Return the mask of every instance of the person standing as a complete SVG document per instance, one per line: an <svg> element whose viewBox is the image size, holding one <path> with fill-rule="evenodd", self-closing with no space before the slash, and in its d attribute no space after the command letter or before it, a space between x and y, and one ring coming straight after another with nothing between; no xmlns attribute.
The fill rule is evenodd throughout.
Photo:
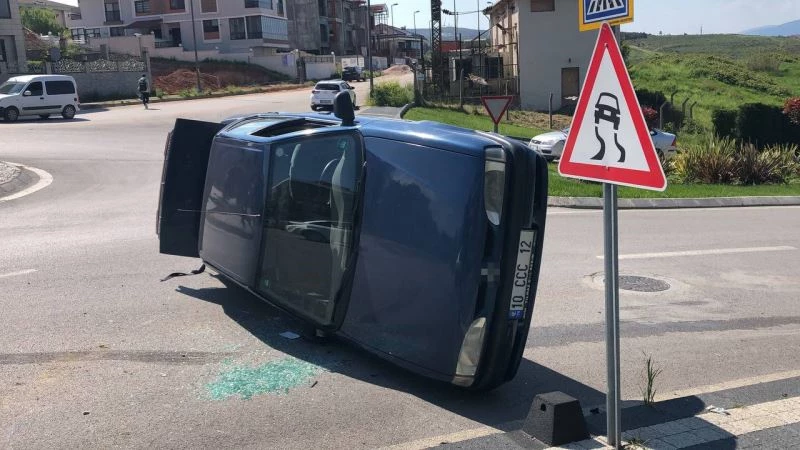
<svg viewBox="0 0 800 450"><path fill-rule="evenodd" d="M143 74L141 78L138 81L138 92L139 90L141 100L145 108L148 109L150 93L149 85L146 74Z"/></svg>

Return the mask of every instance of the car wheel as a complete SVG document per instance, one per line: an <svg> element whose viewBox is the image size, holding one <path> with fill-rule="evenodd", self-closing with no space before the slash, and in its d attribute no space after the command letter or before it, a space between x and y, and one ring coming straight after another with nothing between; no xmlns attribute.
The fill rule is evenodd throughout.
<svg viewBox="0 0 800 450"><path fill-rule="evenodd" d="M312 111L316 111L314 112L318 111L318 107L315 105L311 105L311 107Z"/></svg>
<svg viewBox="0 0 800 450"><path fill-rule="evenodd" d="M72 105L66 105L63 109L61 114L63 118L69 120L73 119L76 113L76 108Z"/></svg>
<svg viewBox="0 0 800 450"><path fill-rule="evenodd" d="M665 156L662 150L658 149L657 150L657 155L659 159L659 160L662 164L665 160Z"/></svg>
<svg viewBox="0 0 800 450"><path fill-rule="evenodd" d="M4 117L6 121L11 122L15 122L18 120L19 116L19 111L17 108L13 107L8 107L5 111Z"/></svg>
<svg viewBox="0 0 800 450"><path fill-rule="evenodd" d="M51 114L40 114L39 117L44 120L45 120L49 119L50 115Z"/></svg>

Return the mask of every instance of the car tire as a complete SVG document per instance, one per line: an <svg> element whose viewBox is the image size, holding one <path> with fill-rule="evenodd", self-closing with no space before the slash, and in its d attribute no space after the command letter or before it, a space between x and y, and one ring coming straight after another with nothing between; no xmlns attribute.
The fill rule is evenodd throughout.
<svg viewBox="0 0 800 450"><path fill-rule="evenodd" d="M314 112L318 111L319 108L315 105L311 105L311 107L312 111L316 111Z"/></svg>
<svg viewBox="0 0 800 450"><path fill-rule="evenodd" d="M76 108L72 105L66 105L62 110L61 114L64 119L69 120L73 119L76 113Z"/></svg>
<svg viewBox="0 0 800 450"><path fill-rule="evenodd" d="M39 116L42 120L46 120L50 118L50 114L40 114Z"/></svg>
<svg viewBox="0 0 800 450"><path fill-rule="evenodd" d="M19 118L19 111L17 108L13 107L9 107L5 109L4 118L6 121L11 122L16 122Z"/></svg>
<svg viewBox="0 0 800 450"><path fill-rule="evenodd" d="M665 156L662 150L658 149L656 150L659 161L662 163L665 161Z"/></svg>

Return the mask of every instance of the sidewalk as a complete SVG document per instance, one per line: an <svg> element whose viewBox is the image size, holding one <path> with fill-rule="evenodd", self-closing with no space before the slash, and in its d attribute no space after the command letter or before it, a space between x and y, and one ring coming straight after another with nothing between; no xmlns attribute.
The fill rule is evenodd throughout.
<svg viewBox="0 0 800 450"><path fill-rule="evenodd" d="M746 448L773 449L800 449L800 376L658 402L651 406L640 405L622 409L621 419L623 443L630 449L670 450L675 449L742 449ZM552 448L520 431L501 433L467 441L442 445L443 449L608 449L605 438L606 424L605 412L585 416L587 426L593 438Z"/></svg>

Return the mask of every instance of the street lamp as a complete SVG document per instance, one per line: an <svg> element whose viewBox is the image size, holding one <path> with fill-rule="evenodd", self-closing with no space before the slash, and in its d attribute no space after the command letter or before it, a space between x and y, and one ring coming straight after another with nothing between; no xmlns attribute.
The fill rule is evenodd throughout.
<svg viewBox="0 0 800 450"><path fill-rule="evenodd" d="M337 71L336 62L335 52L332 51L331 54L333 61L334 68L334 72L336 72Z"/></svg>
<svg viewBox="0 0 800 450"><path fill-rule="evenodd" d="M394 65L393 58L393 53L392 43L396 41L393 37L391 40L387 40L387 43L389 52L389 56L391 61L390 65ZM397 3L393 3L390 8L391 18L391 28L392 28L390 37L391 35L392 37L395 33L393 8L399 4Z"/></svg>
<svg viewBox="0 0 800 450"><path fill-rule="evenodd" d="M391 6L391 24L392 28L394 29L394 24L393 20L394 20L393 8L399 4L397 3L393 3ZM394 32L394 30L392 32L393 34Z"/></svg>
<svg viewBox="0 0 800 450"><path fill-rule="evenodd" d="M200 77L199 61L197 43L197 37L195 20L194 7L194 0L189 0L191 17L191 23L193 35L193 41L195 61L195 66L197 89L198 93L202 92L201 75Z"/></svg>
<svg viewBox="0 0 800 450"><path fill-rule="evenodd" d="M414 32L415 36L417 33L416 20L415 18L416 14L420 12L421 11L417 10L413 12L413 16Z"/></svg>

